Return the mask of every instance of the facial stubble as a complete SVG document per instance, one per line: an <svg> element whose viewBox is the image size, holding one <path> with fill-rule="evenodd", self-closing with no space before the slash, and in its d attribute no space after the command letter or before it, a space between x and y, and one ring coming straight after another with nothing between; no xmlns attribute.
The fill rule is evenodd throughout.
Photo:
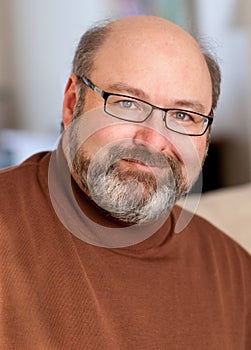
<svg viewBox="0 0 251 350"><path fill-rule="evenodd" d="M171 208L179 198L187 192L188 188L179 160L173 156L165 156L159 152L149 152L146 147L142 147L129 146L127 141L123 144L118 144L105 147L99 154L89 158L83 145L77 149L74 146L74 150L75 155L72 159L72 166L73 172L78 182L90 198L99 206L106 211L113 217L123 222L132 223L144 223L156 219ZM145 171L130 168L130 164L125 168L121 167L121 161L130 161L132 160L145 164L149 169L154 168L159 170L157 172Z"/></svg>

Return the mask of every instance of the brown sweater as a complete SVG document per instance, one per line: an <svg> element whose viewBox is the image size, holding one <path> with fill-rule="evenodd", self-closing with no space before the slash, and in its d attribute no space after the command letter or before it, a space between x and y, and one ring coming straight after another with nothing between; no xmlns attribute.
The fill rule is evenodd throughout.
<svg viewBox="0 0 251 350"><path fill-rule="evenodd" d="M48 189L47 178L50 153L42 153L32 157L21 165L1 172L0 183L0 349L80 349L117 350L122 349L179 350L231 350L251 349L251 307L250 303L251 281L251 260L249 255L233 241L206 221L196 216L180 234L173 234L173 227L179 215L179 209L175 208L166 223L152 236L145 241L129 247L108 249L86 243L72 235L60 222L51 204ZM94 215L97 211L88 203Z"/></svg>

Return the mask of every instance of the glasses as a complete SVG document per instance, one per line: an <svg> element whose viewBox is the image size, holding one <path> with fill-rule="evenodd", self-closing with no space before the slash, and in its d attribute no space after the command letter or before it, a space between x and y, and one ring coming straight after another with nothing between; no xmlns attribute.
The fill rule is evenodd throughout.
<svg viewBox="0 0 251 350"><path fill-rule="evenodd" d="M89 79L84 76L80 76L79 78L90 88L98 94L104 99L104 111L113 117L126 121L136 123L143 123L149 118L154 110L160 110L164 112L163 119L166 128L177 133L190 136L199 136L204 135L214 120L212 110L209 117L199 113L183 109L169 108L162 108L158 107L138 98L124 95L107 92L94 85Z"/></svg>

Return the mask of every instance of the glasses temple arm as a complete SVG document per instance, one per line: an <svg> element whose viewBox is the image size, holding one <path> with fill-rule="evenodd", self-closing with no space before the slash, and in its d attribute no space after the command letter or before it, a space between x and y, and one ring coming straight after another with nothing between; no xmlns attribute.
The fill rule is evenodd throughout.
<svg viewBox="0 0 251 350"><path fill-rule="evenodd" d="M83 82L94 91L98 93L99 95L103 97L104 95L104 91L93 84L89 79L84 76L80 77Z"/></svg>

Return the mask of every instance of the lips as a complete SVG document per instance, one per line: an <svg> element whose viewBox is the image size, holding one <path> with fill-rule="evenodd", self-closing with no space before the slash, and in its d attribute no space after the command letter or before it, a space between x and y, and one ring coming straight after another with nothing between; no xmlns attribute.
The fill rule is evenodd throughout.
<svg viewBox="0 0 251 350"><path fill-rule="evenodd" d="M155 170L172 168L172 164L173 164L179 161L175 156L171 155L166 155L160 152L151 152L145 148L140 148L136 147L132 148L126 148L118 146L112 153L112 157L110 159L111 163L115 163L120 161L125 164L128 164L128 166L137 166L142 168L142 170L150 169Z"/></svg>
<svg viewBox="0 0 251 350"><path fill-rule="evenodd" d="M125 158L123 159L121 159L130 163L134 163L144 166L148 167L150 166L146 163L144 163L144 162L137 159Z"/></svg>
<svg viewBox="0 0 251 350"><path fill-rule="evenodd" d="M124 166L128 167L132 169L140 171L146 173L160 173L158 172L162 169L154 164L152 165L147 162L147 163L137 159L131 158L122 158L121 161L122 161L121 165L122 165L124 160Z"/></svg>

